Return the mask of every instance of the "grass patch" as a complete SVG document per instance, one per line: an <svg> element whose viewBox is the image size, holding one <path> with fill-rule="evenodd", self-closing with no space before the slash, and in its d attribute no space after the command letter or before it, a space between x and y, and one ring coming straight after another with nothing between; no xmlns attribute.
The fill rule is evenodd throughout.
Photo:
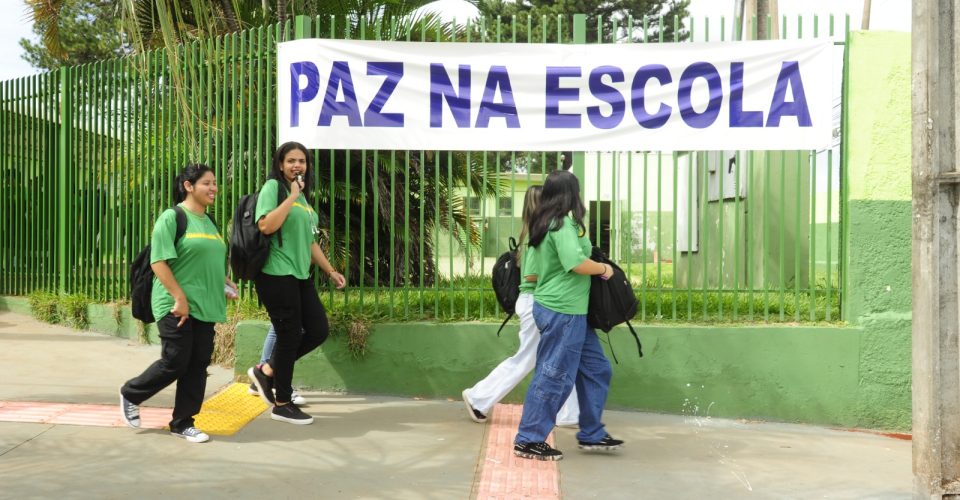
<svg viewBox="0 0 960 500"><path fill-rule="evenodd" d="M61 311L60 312L61 319L64 323L72 328L80 330L85 330L89 324L88 317L88 307L91 302L89 298L83 294L73 294L64 296L60 302Z"/></svg>
<svg viewBox="0 0 960 500"><path fill-rule="evenodd" d="M33 317L40 321L52 324L59 324L61 319L59 305L60 296L54 292L43 290L34 290L27 297Z"/></svg>
<svg viewBox="0 0 960 500"><path fill-rule="evenodd" d="M47 290L35 290L27 296L32 316L37 320L51 324L63 324L72 328L82 330L86 329L89 323L88 312L88 307L92 301L84 293L77 294L63 295Z"/></svg>

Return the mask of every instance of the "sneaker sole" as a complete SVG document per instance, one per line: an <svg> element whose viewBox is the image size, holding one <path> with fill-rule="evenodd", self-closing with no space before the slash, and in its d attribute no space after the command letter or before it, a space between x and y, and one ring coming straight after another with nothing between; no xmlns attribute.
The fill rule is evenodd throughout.
<svg viewBox="0 0 960 500"><path fill-rule="evenodd" d="M247 374L251 381L257 388L257 393L262 399L265 402L269 405L274 405L276 402L269 397L264 389L259 382L256 376L254 371L257 367L252 367L247 370Z"/></svg>
<svg viewBox="0 0 960 500"><path fill-rule="evenodd" d="M210 441L209 435L203 438L191 437L180 434L179 433L171 432L171 435L175 436L190 442L195 443L202 443Z"/></svg>
<svg viewBox="0 0 960 500"><path fill-rule="evenodd" d="M471 420L477 423L485 423L488 419L478 419L474 413L474 409L472 406L466 393L467 390L462 391L462 392L462 399L465 405L467 413Z"/></svg>
<svg viewBox="0 0 960 500"><path fill-rule="evenodd" d="M564 455L547 456L530 453L522 452L514 450L514 455L518 457L529 459L533 459L541 461L557 461L562 460L563 456Z"/></svg>
<svg viewBox="0 0 960 500"><path fill-rule="evenodd" d="M308 419L294 419L281 416L271 413L271 419L274 420L285 422L297 425L308 425L313 423L313 418L311 417Z"/></svg>
<svg viewBox="0 0 960 500"><path fill-rule="evenodd" d="M580 449L588 451L611 451L616 450L622 448L623 444L619 445L608 446L602 445L577 445Z"/></svg>
<svg viewBox="0 0 960 500"><path fill-rule="evenodd" d="M129 427L134 428L140 428L141 424L140 419L134 422L134 421L128 419L124 410L125 402L124 404L125 398L122 394L122 390L118 390L120 398L120 404L121 418Z"/></svg>

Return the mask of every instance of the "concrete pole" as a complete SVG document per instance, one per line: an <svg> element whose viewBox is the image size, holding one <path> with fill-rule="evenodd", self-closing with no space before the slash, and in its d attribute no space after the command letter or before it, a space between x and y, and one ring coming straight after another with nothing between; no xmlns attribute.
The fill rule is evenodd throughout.
<svg viewBox="0 0 960 500"><path fill-rule="evenodd" d="M863 12L862 19L861 30L869 30L869 26L871 7L871 0L864 0Z"/></svg>
<svg viewBox="0 0 960 500"><path fill-rule="evenodd" d="M742 15L744 31L743 40L752 39L751 22L757 22L757 39L764 40L778 39L780 23L778 11L778 0L744 0L742 7ZM770 22L769 31L767 22L769 17Z"/></svg>
<svg viewBox="0 0 960 500"><path fill-rule="evenodd" d="M914 499L955 498L960 492L960 340L960 306L958 294L958 195L960 177L957 148L958 84L960 77L957 60L958 51L956 0L916 0L913 4L912 49L912 123L913 253L912 390Z"/></svg>

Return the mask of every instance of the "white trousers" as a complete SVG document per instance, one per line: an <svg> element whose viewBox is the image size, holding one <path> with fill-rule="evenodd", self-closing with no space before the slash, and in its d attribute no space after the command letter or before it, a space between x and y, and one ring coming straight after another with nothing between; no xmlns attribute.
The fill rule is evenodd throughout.
<svg viewBox="0 0 960 500"><path fill-rule="evenodd" d="M532 312L534 300L533 294L522 293L516 303L516 313L520 320L519 340L520 344L517 353L501 362L488 376L466 391L471 406L485 415L505 396L519 384L535 368L537 348L540 338L540 333L535 323ZM577 424L579 417L579 408L575 387L559 411L556 420L558 425Z"/></svg>

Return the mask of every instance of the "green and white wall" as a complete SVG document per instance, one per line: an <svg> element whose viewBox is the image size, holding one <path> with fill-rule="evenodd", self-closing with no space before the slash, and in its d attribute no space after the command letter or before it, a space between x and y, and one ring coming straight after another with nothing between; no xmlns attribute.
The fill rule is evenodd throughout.
<svg viewBox="0 0 960 500"><path fill-rule="evenodd" d="M911 94L910 34L906 33L852 32L849 57L848 106L845 118L846 155L844 221L843 236L845 253L842 257L845 278L842 311L848 322L864 332L861 339L858 406L861 412L886 426L909 429L911 410L911 286Z"/></svg>
<svg viewBox="0 0 960 500"><path fill-rule="evenodd" d="M843 313L848 324L827 326L753 325L639 325L646 357L638 360L632 338L622 328L610 333L618 358L609 400L610 407L717 417L763 419L877 429L908 430L911 425L911 369L910 41L909 34L869 32L850 35L847 110L845 114L845 186L841 261L845 275ZM405 323L374 325L365 357L354 357L346 347L346 339L335 337L298 363L296 384L320 389L457 399L461 390L477 381L517 348L515 335L496 336L496 323ZM248 322L238 325L236 374L240 377L257 360L267 326L264 322ZM126 313L106 308L91 311L95 330L128 337L137 336ZM28 310L24 298L0 298L0 309ZM509 394L507 401L522 401L525 385Z"/></svg>
<svg viewBox="0 0 960 500"><path fill-rule="evenodd" d="M846 194L841 262L846 274L843 308L846 325L824 326L755 325L729 326L639 325L647 356L638 360L632 339L623 328L610 334L621 364L616 365L608 406L700 416L765 419L878 429L909 430L911 423L910 366L911 319L910 194L910 42L908 33L852 33L849 48L848 111L846 115ZM366 356L360 359L348 353L343 339L334 338L299 364L296 383L324 389L444 398L455 398L517 348L513 335L495 336L497 325L477 323L443 324L376 324L370 337ZM249 322L238 327L237 375L257 360L266 324ZM508 401L522 401L525 385L508 395Z"/></svg>

